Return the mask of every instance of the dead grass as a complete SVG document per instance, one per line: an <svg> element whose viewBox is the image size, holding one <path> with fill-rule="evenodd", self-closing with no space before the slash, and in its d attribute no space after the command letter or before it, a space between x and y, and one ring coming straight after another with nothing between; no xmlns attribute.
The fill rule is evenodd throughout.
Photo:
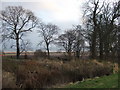
<svg viewBox="0 0 120 90"><path fill-rule="evenodd" d="M112 63L108 64L100 62L99 62L96 60L74 60L67 62L60 61L58 60L53 60L43 59L41 60L31 60L21 61L17 61L11 60L13 61L8 60L4 61L3 64L3 70L6 72L10 72L11 74L8 78L13 76L12 74L14 74L15 81L13 81L16 85L17 83L17 88L36 88L51 87L57 84L59 84L71 82L81 81L86 78L92 78L98 76L108 75L112 73L113 67L111 67ZM7 85L4 81L3 83L4 87L9 87L9 83L11 85L12 79L10 79ZM5 74L7 73L2 73ZM15 68L17 69L14 69Z"/></svg>
<svg viewBox="0 0 120 90"><path fill-rule="evenodd" d="M2 79L2 84L3 82L2 87L3 88L17 88L16 83L16 79L14 74L9 72L3 71L2 74L3 74Z"/></svg>

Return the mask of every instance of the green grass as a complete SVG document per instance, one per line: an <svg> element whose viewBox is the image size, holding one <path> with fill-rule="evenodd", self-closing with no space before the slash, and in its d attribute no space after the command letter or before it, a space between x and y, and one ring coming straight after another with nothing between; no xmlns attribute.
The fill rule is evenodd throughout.
<svg viewBox="0 0 120 90"><path fill-rule="evenodd" d="M113 74L109 76L104 76L99 78L95 78L90 80L85 80L84 82L80 82L76 84L68 85L67 84L66 88L118 88L118 74Z"/></svg>

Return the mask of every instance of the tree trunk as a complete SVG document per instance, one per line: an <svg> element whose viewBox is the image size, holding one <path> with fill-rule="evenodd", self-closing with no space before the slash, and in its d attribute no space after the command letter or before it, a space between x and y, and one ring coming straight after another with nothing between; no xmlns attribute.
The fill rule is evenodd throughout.
<svg viewBox="0 0 120 90"><path fill-rule="evenodd" d="M92 59L95 59L96 57L96 45L97 31L98 27L97 26L97 21L96 16L97 16L96 12L98 8L98 2L99 4L98 0L94 5L95 5L93 13L93 19L92 17L93 21L94 29L92 37L92 44L91 49L92 53L91 51L92 57Z"/></svg>
<svg viewBox="0 0 120 90"><path fill-rule="evenodd" d="M119 58L120 60L120 31L118 31L118 43L117 52L118 62L120 62Z"/></svg>
<svg viewBox="0 0 120 90"><path fill-rule="evenodd" d="M71 51L68 51L68 59L71 60L72 59L71 56Z"/></svg>
<svg viewBox="0 0 120 90"><path fill-rule="evenodd" d="M93 34L92 38L91 51L91 58L94 59L96 58L96 31L94 31Z"/></svg>
<svg viewBox="0 0 120 90"><path fill-rule="evenodd" d="M103 34L102 29L101 31L99 27L99 58L102 59L103 59L103 40L102 36Z"/></svg>
<svg viewBox="0 0 120 90"><path fill-rule="evenodd" d="M71 50L72 52L71 47L72 45L70 40L68 43L68 59L71 60Z"/></svg>
<svg viewBox="0 0 120 90"><path fill-rule="evenodd" d="M100 41L100 47L99 45L100 53L100 59L103 59L103 44L101 39Z"/></svg>
<svg viewBox="0 0 120 90"><path fill-rule="evenodd" d="M79 46L80 46L80 41L78 39L77 44L76 46L77 48L76 52L76 56L79 60L80 56L80 50L81 50Z"/></svg>
<svg viewBox="0 0 120 90"><path fill-rule="evenodd" d="M80 52L80 51L76 51L76 56L79 60Z"/></svg>
<svg viewBox="0 0 120 90"><path fill-rule="evenodd" d="M110 44L109 40L109 36L106 36L106 39L104 40L106 40L104 45L105 47L104 46L105 52L105 59L108 59L110 57L109 54L110 47L109 46L109 42Z"/></svg>
<svg viewBox="0 0 120 90"><path fill-rule="evenodd" d="M19 43L19 36L17 34L16 40L16 44L17 52L16 50L17 54L16 52L16 57L18 60L20 56L20 52Z"/></svg>
<svg viewBox="0 0 120 90"><path fill-rule="evenodd" d="M47 52L48 58L50 58L49 47L48 43L47 45L46 43L47 48Z"/></svg>

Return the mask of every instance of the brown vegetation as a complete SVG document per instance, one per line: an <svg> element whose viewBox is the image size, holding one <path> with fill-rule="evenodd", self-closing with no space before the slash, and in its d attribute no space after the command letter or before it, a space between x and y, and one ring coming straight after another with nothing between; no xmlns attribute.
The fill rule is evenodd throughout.
<svg viewBox="0 0 120 90"><path fill-rule="evenodd" d="M3 77L4 78L3 81L3 88L6 88L12 85L13 85L18 88L36 88L51 87L57 84L69 83L70 82L80 81L86 78L92 78L98 76L108 75L112 73L113 71L113 64L109 62L109 65L108 62L104 63L93 60L74 60L66 62L61 61L57 60L51 60L45 59L43 60L25 60L27 61L5 60L3 62L3 69L6 73L3 73L3 76L5 75L5 76L7 75L7 77ZM8 81L8 83L4 83L6 82L7 79ZM5 74L8 73L11 73L9 74Z"/></svg>

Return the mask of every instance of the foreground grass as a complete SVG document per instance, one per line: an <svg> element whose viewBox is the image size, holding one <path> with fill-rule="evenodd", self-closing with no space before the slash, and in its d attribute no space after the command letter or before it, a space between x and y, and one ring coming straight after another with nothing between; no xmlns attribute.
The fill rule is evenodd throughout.
<svg viewBox="0 0 120 90"><path fill-rule="evenodd" d="M80 82L76 84L68 85L67 84L66 88L118 88L118 74L113 74L109 76L104 76L102 77L89 80L85 80L84 82ZM120 87L119 86L119 88L120 88Z"/></svg>

